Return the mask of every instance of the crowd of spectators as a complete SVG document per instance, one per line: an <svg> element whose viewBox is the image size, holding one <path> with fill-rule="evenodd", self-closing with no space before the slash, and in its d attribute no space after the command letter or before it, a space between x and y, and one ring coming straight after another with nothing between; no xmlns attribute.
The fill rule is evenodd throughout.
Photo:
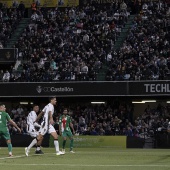
<svg viewBox="0 0 170 170"><path fill-rule="evenodd" d="M153 137L157 131L167 131L169 127L170 116L169 114L170 108L168 105L160 104L157 105L152 108L148 105L141 113L134 113L134 106L130 104L123 102L115 102L114 104L108 105L101 105L94 107L91 106L87 107L78 107L74 110L72 115L75 129L76 129L78 134L87 135L120 135L133 136L142 138L146 138Z"/></svg>
<svg viewBox="0 0 170 170"><path fill-rule="evenodd" d="M169 113L170 109L169 105L159 104L153 107L148 106L141 111L141 113L134 113L134 106L126 102L114 101L113 104L92 105L78 104L70 104L68 108L69 110L69 115L71 116L73 125L77 135L119 135L132 136L142 138L148 138L154 135L157 131L167 131L170 126L169 125L170 118ZM15 107L10 110L9 109L9 113L12 118L22 130L23 134L27 135L26 128L26 117L30 111L30 108L19 105L18 107ZM62 105L56 109L54 114L55 126L57 132L58 130L59 118L65 105ZM17 133L16 129L9 125L10 133L13 134Z"/></svg>
<svg viewBox="0 0 170 170"><path fill-rule="evenodd" d="M139 14L136 16L134 21L129 31L128 35L121 48L117 51L112 50L112 53L107 56L109 68L106 75L106 80L118 80L116 81L123 80L165 80L170 78L170 35L169 30L170 32L170 8L167 4L162 1L156 2L147 2L143 4Z"/></svg>
<svg viewBox="0 0 170 170"><path fill-rule="evenodd" d="M21 11L23 11L19 8L14 8L16 7L8 8L6 4L7 3L0 2L0 49L5 48L7 44L7 43L11 37L12 33L14 32L17 27L18 24L23 16Z"/></svg>
<svg viewBox="0 0 170 170"><path fill-rule="evenodd" d="M113 103L115 104L102 105L92 106L94 105L77 104L79 105L74 104L70 104L68 107L69 111L69 115L72 117L72 121L76 132L76 134L87 135L122 135L123 133L123 128L126 128L130 121L132 122L133 120L133 108L131 105L127 105L123 103L115 102ZM17 124L22 130L23 134L27 135L26 128L26 117L31 110L30 106L27 107L23 105L20 105L7 110L11 117ZM60 106L55 109L54 118L56 125L53 126L58 130L58 122L60 114L62 114L62 109L63 111L64 106L62 103ZM9 125L10 133L13 134L17 133L17 130L11 126Z"/></svg>
<svg viewBox="0 0 170 170"><path fill-rule="evenodd" d="M83 7L66 8L63 10L59 8L46 8L42 7L32 12L30 24L24 31L15 47L19 49L19 57L25 61L19 67L20 73L11 81L23 81L30 82L38 81L73 80L86 81L91 80L95 81L98 73L105 61L107 55L113 48L115 42L126 22L130 14L126 9L126 3L119 4L116 6L111 6L109 9L104 6L97 8L93 5L87 5Z"/></svg>
<svg viewBox="0 0 170 170"><path fill-rule="evenodd" d="M156 2L149 1L139 4L138 0L136 4L139 8L138 13L133 22L122 47L117 51L114 47L115 43L122 30L126 24L132 9L130 5L129 1L117 1L109 6L96 6L96 4L87 4L82 7L64 8L53 8L39 7L32 13L29 24L14 47L18 49L18 57L23 61L18 67L17 71L13 68L9 70L1 70L0 75L0 81L37 82L66 81L96 81L98 74L106 63L107 69L105 79L107 81L132 80L164 80L170 78L170 58L169 28L170 22L169 18L170 14L170 8L168 3L162 1ZM8 10L4 15L11 13L17 18L21 18L21 13L17 6L13 8ZM16 19L10 19L12 23Z"/></svg>

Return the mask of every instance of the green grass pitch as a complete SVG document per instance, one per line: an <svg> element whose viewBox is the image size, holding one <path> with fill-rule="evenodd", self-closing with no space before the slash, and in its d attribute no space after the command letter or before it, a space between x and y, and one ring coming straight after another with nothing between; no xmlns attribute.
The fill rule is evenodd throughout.
<svg viewBox="0 0 170 170"><path fill-rule="evenodd" d="M69 153L66 149L66 154L62 156L56 156L55 153L54 148L42 148L45 154L43 155L34 155L34 148L31 150L30 155L26 157L24 152L24 148L13 148L13 152L14 156L10 159L8 156L7 147L0 148L0 169L3 170L50 170L54 169L59 170L146 170L170 170L170 150L166 149L126 149L122 150L109 148L75 148L76 153Z"/></svg>

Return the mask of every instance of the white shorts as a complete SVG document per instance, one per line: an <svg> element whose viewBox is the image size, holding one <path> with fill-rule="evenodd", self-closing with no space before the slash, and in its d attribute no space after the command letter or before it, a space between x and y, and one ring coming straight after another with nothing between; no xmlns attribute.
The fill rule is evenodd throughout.
<svg viewBox="0 0 170 170"><path fill-rule="evenodd" d="M42 125L39 131L39 132L41 135L45 135L47 133L51 134L52 132L56 132L55 128L50 124L51 125L45 124L43 127Z"/></svg>
<svg viewBox="0 0 170 170"><path fill-rule="evenodd" d="M28 128L28 125L27 128L27 132L30 136L34 138L38 136L39 135L39 131L38 131L33 127Z"/></svg>
<svg viewBox="0 0 170 170"><path fill-rule="evenodd" d="M39 134L39 132L37 131L32 132L34 131L28 132L30 131L26 132L32 137L34 138L38 136Z"/></svg>

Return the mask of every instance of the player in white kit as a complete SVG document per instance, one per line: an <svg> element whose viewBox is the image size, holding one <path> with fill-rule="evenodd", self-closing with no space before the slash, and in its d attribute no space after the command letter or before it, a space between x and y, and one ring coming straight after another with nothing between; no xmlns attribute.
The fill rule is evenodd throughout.
<svg viewBox="0 0 170 170"><path fill-rule="evenodd" d="M39 134L39 131L37 131L36 127L40 128L41 126L36 122L35 122L37 118L37 114L39 111L39 107L38 105L34 105L33 108L33 110L28 114L27 119L27 132L30 136L36 140L36 138ZM32 146L32 142L26 149L25 147L25 150L29 150L35 145L34 142ZM42 150L41 152L43 153Z"/></svg>
<svg viewBox="0 0 170 170"><path fill-rule="evenodd" d="M27 119L27 132L30 136L34 138L38 136L39 133L36 129L36 127L40 128L41 126L36 122L35 121L37 118L37 113L39 110L39 106L38 105L34 105L33 108L33 110L28 114Z"/></svg>
<svg viewBox="0 0 170 170"><path fill-rule="evenodd" d="M54 105L56 105L57 101L56 102L56 97L52 97L48 100L50 100L50 103L44 107L44 108L38 116L36 120L36 121L40 119L43 115L43 120L41 124L40 131L39 129L39 134L36 139L33 140L31 144L31 145L35 146L33 145L37 144L37 148L36 150L37 154L40 150L41 153L40 146L41 142L42 144L43 136L47 133L51 134L54 139L54 144L56 152L56 155L60 155L65 154L60 151L59 150L58 136L56 132L56 131L53 126L54 122L53 117L54 109ZM26 156L28 156L30 148L27 148L25 151Z"/></svg>

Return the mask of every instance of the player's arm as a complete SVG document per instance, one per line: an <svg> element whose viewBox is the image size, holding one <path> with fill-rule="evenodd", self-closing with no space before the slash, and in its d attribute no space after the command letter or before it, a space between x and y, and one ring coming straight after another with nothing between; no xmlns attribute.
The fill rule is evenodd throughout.
<svg viewBox="0 0 170 170"><path fill-rule="evenodd" d="M34 120L34 124L36 122L43 116L44 112L42 110L38 115L35 121Z"/></svg>
<svg viewBox="0 0 170 170"><path fill-rule="evenodd" d="M59 134L61 137L61 126L59 124Z"/></svg>
<svg viewBox="0 0 170 170"><path fill-rule="evenodd" d="M62 121L60 117L59 119L59 134L61 137L62 132L61 134L61 125Z"/></svg>
<svg viewBox="0 0 170 170"><path fill-rule="evenodd" d="M39 127L40 129L41 125L36 122L33 123L34 127Z"/></svg>
<svg viewBox="0 0 170 170"><path fill-rule="evenodd" d="M17 125L12 119L9 120L10 124L12 124L21 134L21 130Z"/></svg>
<svg viewBox="0 0 170 170"><path fill-rule="evenodd" d="M49 120L51 125L55 124L54 123L53 116L51 111L50 110L48 114L49 116Z"/></svg>
<svg viewBox="0 0 170 170"><path fill-rule="evenodd" d="M73 124L74 123L70 122L70 126L72 130L73 134L75 134L75 130L74 129Z"/></svg>
<svg viewBox="0 0 170 170"><path fill-rule="evenodd" d="M36 122L37 117L36 113L32 113L32 117L31 115L30 118L29 118L34 126L35 127L36 127L40 128L42 126L40 124Z"/></svg>

